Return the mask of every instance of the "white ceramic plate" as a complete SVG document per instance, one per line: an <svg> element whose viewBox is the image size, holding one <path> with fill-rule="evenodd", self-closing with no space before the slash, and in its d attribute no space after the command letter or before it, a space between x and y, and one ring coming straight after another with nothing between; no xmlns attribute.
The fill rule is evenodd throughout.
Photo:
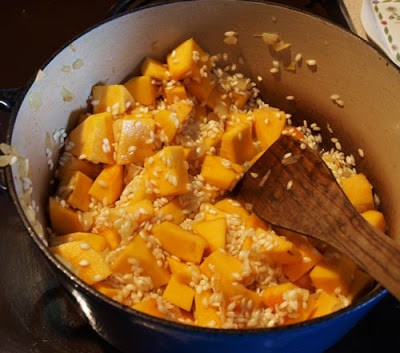
<svg viewBox="0 0 400 353"><path fill-rule="evenodd" d="M364 0L361 12L361 20L364 28L371 40L383 50L386 54L396 65L400 67L400 0Z"/></svg>

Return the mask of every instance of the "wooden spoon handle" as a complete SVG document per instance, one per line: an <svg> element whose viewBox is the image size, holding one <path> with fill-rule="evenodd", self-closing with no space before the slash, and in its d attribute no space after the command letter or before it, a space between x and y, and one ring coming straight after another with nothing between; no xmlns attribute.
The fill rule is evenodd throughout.
<svg viewBox="0 0 400 353"><path fill-rule="evenodd" d="M357 214L349 207L345 206L343 212L351 222L347 222L341 223L340 220L331 226L340 228L335 233L336 238L343 237L336 246L355 261L359 266L363 268L393 294L398 299L400 299L400 245L391 238L370 225L361 215Z"/></svg>

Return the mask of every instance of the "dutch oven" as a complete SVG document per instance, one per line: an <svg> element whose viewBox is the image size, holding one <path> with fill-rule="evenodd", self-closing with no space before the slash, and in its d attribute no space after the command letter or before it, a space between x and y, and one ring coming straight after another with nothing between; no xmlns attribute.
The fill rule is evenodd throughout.
<svg viewBox="0 0 400 353"><path fill-rule="evenodd" d="M382 195L381 206L388 223L389 236L400 240L400 123L398 118L400 110L400 77L398 69L369 44L343 29L321 18L283 6L257 1L200 0L170 2L137 10L116 16L87 31L60 50L41 70L37 78L29 83L17 100L13 91L1 91L3 105L12 105L11 120L6 142L16 147L19 153L29 161L33 189L32 198L39 207L37 219L46 230L46 208L52 174L48 166L50 157L53 163L57 162L59 145L49 146L45 135L71 128L86 108L91 86L97 82L118 83L133 73L145 56L162 59L169 50L192 35L210 53L226 52L233 58L242 57L246 64L239 68L246 76L263 78L259 85L265 101L292 114L295 121L306 119L325 127L329 124L346 148L346 152L356 155L358 147L364 151L366 158L357 160L359 171L366 171L378 195ZM240 352L321 352L335 343L387 294L386 290L378 286L348 307L330 315L303 323L270 329L230 330L194 327L155 318L126 307L102 295L80 280L52 255L28 212L22 196L23 184L17 166L4 169L7 187L29 235L48 261L62 284L75 299L97 333L123 352ZM305 59L315 60L317 64L312 71L305 65L295 73L283 71L278 78L269 72L272 60L271 53L257 35L264 32L275 32ZM226 31L237 31L239 40L237 45L227 46L223 40ZM60 67L80 62L80 68L67 73L61 72ZM344 104L334 104L330 97L334 94L340 95ZM295 97L294 102L284 98L289 95ZM45 150L54 147L50 154Z"/></svg>

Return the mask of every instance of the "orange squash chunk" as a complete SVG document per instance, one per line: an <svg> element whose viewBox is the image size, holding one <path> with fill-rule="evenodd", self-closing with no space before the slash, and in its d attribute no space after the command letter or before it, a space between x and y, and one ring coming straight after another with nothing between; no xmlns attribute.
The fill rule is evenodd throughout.
<svg viewBox="0 0 400 353"><path fill-rule="evenodd" d="M220 318L217 313L217 309L214 307L208 304L212 293L209 289L208 291L203 291L200 293L196 293L194 298L195 302L195 309L194 314L195 322L198 326L202 326L207 327L211 325L217 327L221 327L222 323Z"/></svg>
<svg viewBox="0 0 400 353"><path fill-rule="evenodd" d="M163 312L162 312L158 309L157 300L154 298L145 298L132 306L132 308L139 311L149 315L164 319L167 319L168 317L167 313Z"/></svg>
<svg viewBox="0 0 400 353"><path fill-rule="evenodd" d="M85 159L95 163L114 164L113 153L113 146L114 140L112 127L113 121L111 113L105 112L106 113L93 114L88 117L73 130L70 133L67 140L73 145L69 152L81 159Z"/></svg>
<svg viewBox="0 0 400 353"><path fill-rule="evenodd" d="M285 237L295 245L300 252L302 257L302 261L292 264L288 264L283 266L283 271L286 276L293 282L297 281L301 277L310 270L317 264L321 261L323 257L311 244L307 239L301 236L294 233L284 233Z"/></svg>
<svg viewBox="0 0 400 353"><path fill-rule="evenodd" d="M240 165L233 163L228 160L218 156L207 155L204 160L201 171L201 174L206 182L223 190L230 190L234 187L241 177L241 173L243 173L243 169Z"/></svg>
<svg viewBox="0 0 400 353"><path fill-rule="evenodd" d="M69 154L68 156L64 155L60 160L58 171L58 179L63 180L68 179L74 172L78 171L86 175L91 179L95 179L102 170L102 165L92 163L86 160L82 160L75 157Z"/></svg>
<svg viewBox="0 0 400 353"><path fill-rule="evenodd" d="M338 258L334 258L329 260L325 257L324 261L319 262L310 272L310 277L316 289L322 289L329 293L335 293L338 289L342 294L347 295L357 266L349 259L343 255Z"/></svg>
<svg viewBox="0 0 400 353"><path fill-rule="evenodd" d="M348 178L342 180L342 188L348 198L355 208L360 212L363 212L374 209L374 202L372 190L372 186L364 174L360 173L355 175Z"/></svg>
<svg viewBox="0 0 400 353"><path fill-rule="evenodd" d="M254 124L256 137L260 142L264 150L265 150L269 147L279 138L286 123L286 115L285 113L274 108L263 108L261 109L254 109L253 114L255 118Z"/></svg>
<svg viewBox="0 0 400 353"><path fill-rule="evenodd" d="M167 146L145 161L145 167L148 172L147 175L147 182L154 184L158 191L158 196L173 196L183 194L187 192L188 174L187 163L184 157L184 150L182 146Z"/></svg>
<svg viewBox="0 0 400 353"><path fill-rule="evenodd" d="M120 196L122 191L123 185L123 167L119 165L113 165L109 166L106 166L96 179L93 184L88 193L97 200L105 205L109 205L115 202Z"/></svg>
<svg viewBox="0 0 400 353"><path fill-rule="evenodd" d="M51 197L49 199L49 214L50 218L51 226L54 232L58 234L66 234L75 232L79 232L83 231L83 227L79 219L78 213L68 207L64 207L57 198Z"/></svg>
<svg viewBox="0 0 400 353"><path fill-rule="evenodd" d="M173 79L177 80L181 80L187 77L201 78L200 70L204 65L208 66L209 64L208 56L199 45L195 42L192 37L181 44L172 51L167 57L167 62L170 74Z"/></svg>
<svg viewBox="0 0 400 353"><path fill-rule="evenodd" d="M74 208L85 212L89 211L90 198L89 191L93 183L92 179L87 176L79 171L70 173L68 180L63 180L60 185L59 190L60 194L65 197L68 204Z"/></svg>
<svg viewBox="0 0 400 353"><path fill-rule="evenodd" d="M164 300L169 302L184 310L189 311L191 310L192 305L195 293L195 290L186 284L180 282L179 278L174 275L172 275L170 280L167 286L164 291L163 296L162 296Z"/></svg>
<svg viewBox="0 0 400 353"><path fill-rule="evenodd" d="M55 254L60 256L70 264L71 264L74 271L82 280L91 285L97 282L103 281L105 279L111 274L111 272L107 264L101 255L96 251L87 247L87 243L83 241L72 241L51 248L51 251Z"/></svg>
<svg viewBox="0 0 400 353"><path fill-rule="evenodd" d="M322 292L316 297L314 307L315 307L314 311L310 315L309 319L315 318L327 315L336 311L342 308L344 306L343 305L337 297L329 293L325 292Z"/></svg>
<svg viewBox="0 0 400 353"><path fill-rule="evenodd" d="M166 142L171 142L174 138L180 126L180 122L176 114L176 113L173 112L169 110L161 110L155 114L154 118L159 127L161 128L163 132L166 139Z"/></svg>
<svg viewBox="0 0 400 353"><path fill-rule="evenodd" d="M215 86L214 80L213 80L208 76L206 77L202 77L198 79L189 81L186 86L191 95L192 95L197 98L197 100L201 103L205 103L213 90L214 90Z"/></svg>
<svg viewBox="0 0 400 353"><path fill-rule="evenodd" d="M93 110L95 114L109 111L116 114L121 114L125 112L128 107L134 103L133 98L123 85L98 85L93 87L92 92L93 102L97 102L93 106Z"/></svg>
<svg viewBox="0 0 400 353"><path fill-rule="evenodd" d="M160 208L160 209L157 213L157 215L161 218L165 220L168 220L175 224L180 225L178 224L182 223L185 218L185 214L183 212L178 199L173 199L173 200L167 203L167 204Z"/></svg>
<svg viewBox="0 0 400 353"><path fill-rule="evenodd" d="M136 119L134 114L128 115L121 119L116 120L113 124L114 138L116 142L116 163L122 165L132 163L143 163L146 158L154 154L154 150L155 148L154 143L155 123L154 119L144 117Z"/></svg>
<svg viewBox="0 0 400 353"><path fill-rule="evenodd" d="M110 249L113 250L117 248L120 244L121 240L121 237L117 231L113 228L104 228L98 233L104 237Z"/></svg>
<svg viewBox="0 0 400 353"><path fill-rule="evenodd" d="M168 104L172 104L178 102L176 101L187 99L188 97L185 87L186 86L181 85L178 85L170 87L165 87L164 92L164 94Z"/></svg>
<svg viewBox="0 0 400 353"><path fill-rule="evenodd" d="M248 123L240 124L234 127L227 132L223 134L221 141L220 156L233 162L239 164L241 164L252 159L256 152L253 145L252 134L252 125Z"/></svg>
<svg viewBox="0 0 400 353"><path fill-rule="evenodd" d="M170 79L170 75L166 66L165 66L160 62L159 61L149 57L146 57L141 66L141 72L143 76L149 76L156 79L161 80L166 80Z"/></svg>
<svg viewBox="0 0 400 353"><path fill-rule="evenodd" d="M172 274L178 278L180 282L185 283L183 284L188 284L192 281L193 273L197 273L199 271L197 266L190 264L190 265L184 262L179 261L171 257L168 257L167 260L169 268Z"/></svg>
<svg viewBox="0 0 400 353"><path fill-rule="evenodd" d="M386 230L386 222L383 214L380 212L376 210L369 210L364 212L363 211L362 215L366 221L370 223L370 224L383 232L387 231Z"/></svg>
<svg viewBox="0 0 400 353"><path fill-rule="evenodd" d="M53 239L53 243L57 244L57 245L73 241L82 241L88 244L90 248L98 252L102 252L107 245L106 239L101 235L96 234L92 233L80 232L76 232L68 234L62 236L58 236Z"/></svg>
<svg viewBox="0 0 400 353"><path fill-rule="evenodd" d="M213 220L203 221L193 223L192 228L193 230L207 240L208 246L207 248L210 253L218 249L224 249L226 241L227 225L226 218L217 218Z"/></svg>
<svg viewBox="0 0 400 353"><path fill-rule="evenodd" d="M143 270L144 275L149 276L152 280L154 288L158 288L168 283L171 275L167 269L158 266L157 260L147 246L145 241L138 234L115 258L111 264L111 271L119 273L132 273L132 259L134 259Z"/></svg>
<svg viewBox="0 0 400 353"><path fill-rule="evenodd" d="M170 222L166 221L154 226L152 230L153 235L161 242L161 246L171 254L176 256L182 260L192 262L196 264L200 263L205 249L207 245L207 243L205 239L199 235L184 229Z"/></svg>
<svg viewBox="0 0 400 353"><path fill-rule="evenodd" d="M131 95L135 101L141 104L146 105L150 105L154 106L156 101L157 94L157 90L155 85L153 85L151 76L138 76L132 78L123 84L127 90Z"/></svg>

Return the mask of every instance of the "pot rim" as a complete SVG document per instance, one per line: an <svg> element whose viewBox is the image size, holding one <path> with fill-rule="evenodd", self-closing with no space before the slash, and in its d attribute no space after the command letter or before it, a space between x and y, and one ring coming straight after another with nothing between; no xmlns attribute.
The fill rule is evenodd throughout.
<svg viewBox="0 0 400 353"><path fill-rule="evenodd" d="M289 325L267 328L229 329L194 326L159 318L136 310L115 301L99 292L82 280L58 260L51 252L48 247L34 230L26 216L15 189L11 167L5 167L6 185L19 216L30 236L43 253L48 261L66 278L80 287L88 295L98 301L104 302L125 313L171 330L178 330L195 333L211 333L220 335L267 334L297 330L305 327L310 328L316 325L350 315L354 312L374 302L378 302L389 292L378 284L365 295L348 306L328 315ZM230 1L251 3L286 9L292 12L313 18L330 25L342 31L367 45L377 53L386 63L400 72L399 68L393 63L377 48L367 41L348 30L344 27L330 20L309 12L286 5L260 0L220 0L225 2ZM207 0L164 0L154 4L150 4L112 16L97 23L74 37L48 58L39 69L43 70L52 62L55 57L81 37L107 23L154 7L165 6L191 1L209 1ZM11 144L15 122L22 103L28 92L35 82L36 73L22 88L10 115L9 123L6 135L6 143Z"/></svg>

